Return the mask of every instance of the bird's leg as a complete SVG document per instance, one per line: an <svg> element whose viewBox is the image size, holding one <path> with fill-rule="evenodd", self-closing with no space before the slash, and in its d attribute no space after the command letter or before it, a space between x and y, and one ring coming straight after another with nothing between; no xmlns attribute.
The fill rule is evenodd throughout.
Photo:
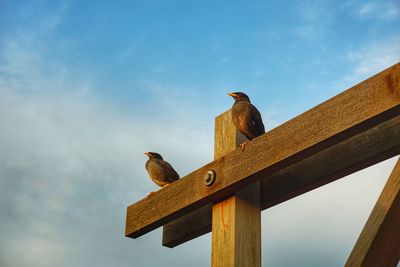
<svg viewBox="0 0 400 267"><path fill-rule="evenodd" d="M157 192L149 192L146 197L147 197ZM161 187L163 188L167 187L169 184L170 183L166 184L163 186Z"/></svg>
<svg viewBox="0 0 400 267"><path fill-rule="evenodd" d="M241 151L244 151L245 147L246 146L248 142L243 142L245 143L240 144Z"/></svg>

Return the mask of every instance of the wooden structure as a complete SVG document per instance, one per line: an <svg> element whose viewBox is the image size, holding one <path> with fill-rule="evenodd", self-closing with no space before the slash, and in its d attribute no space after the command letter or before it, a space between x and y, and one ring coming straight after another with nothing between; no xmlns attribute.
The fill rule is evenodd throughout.
<svg viewBox="0 0 400 267"><path fill-rule="evenodd" d="M261 266L261 211L391 157L400 155L400 62L259 137L249 142L244 151L235 148L242 142L244 137L233 128L229 110L216 118L214 160L170 185L128 207L125 236L136 238L163 225L163 246L174 247L208 232L212 231L212 266ZM400 256L400 163L398 163L388 181L377 203L348 260L346 266L396 266ZM215 182L210 185L204 184L204 177L209 171L213 171L216 177Z"/></svg>

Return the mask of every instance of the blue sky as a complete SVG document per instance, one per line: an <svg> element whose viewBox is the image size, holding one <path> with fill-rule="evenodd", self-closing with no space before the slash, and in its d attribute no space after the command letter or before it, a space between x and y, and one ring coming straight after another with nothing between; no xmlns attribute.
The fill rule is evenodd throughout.
<svg viewBox="0 0 400 267"><path fill-rule="evenodd" d="M1 218L0 266L133 266L162 266L166 261L172 266L203 266L209 263L210 240L209 235L172 250L161 247L159 230L137 240L123 238L125 207L157 188L148 178L144 168L144 151L159 151L183 176L213 159L213 119L231 106L233 100L225 94L232 91L245 91L261 112L267 129L271 129L400 60L400 2L396 0L344 1L98 1L6 1L0 1L0 207ZM393 159L263 212L263 263L267 266L339 266L345 261L395 161ZM333 214L325 213L328 204Z"/></svg>

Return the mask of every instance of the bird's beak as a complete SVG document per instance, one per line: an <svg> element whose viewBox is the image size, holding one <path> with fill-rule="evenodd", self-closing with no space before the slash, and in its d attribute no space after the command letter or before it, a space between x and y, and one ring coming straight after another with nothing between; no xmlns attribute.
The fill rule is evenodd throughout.
<svg viewBox="0 0 400 267"><path fill-rule="evenodd" d="M150 157L150 153L148 152L144 152L144 156L145 155Z"/></svg>
<svg viewBox="0 0 400 267"><path fill-rule="evenodd" d="M237 95L233 93L228 93L229 96L233 97L237 97Z"/></svg>

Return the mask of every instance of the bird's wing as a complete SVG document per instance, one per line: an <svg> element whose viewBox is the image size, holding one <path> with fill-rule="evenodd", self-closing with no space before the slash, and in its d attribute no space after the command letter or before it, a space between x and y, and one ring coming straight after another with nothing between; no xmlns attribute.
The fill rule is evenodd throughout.
<svg viewBox="0 0 400 267"><path fill-rule="evenodd" d="M166 167L167 167L166 173L168 173L168 177L167 175L166 179L171 182L178 180L180 178L179 175L171 165L167 162L164 163L166 163Z"/></svg>
<svg viewBox="0 0 400 267"><path fill-rule="evenodd" d="M173 169L172 168L173 173L174 173L172 177L173 180L175 181L179 179L180 177L178 173Z"/></svg>
<svg viewBox="0 0 400 267"><path fill-rule="evenodd" d="M251 115L252 121L257 132L257 136L262 134L265 133L265 129L260 112L258 110L255 106L251 104L251 109L250 107L251 113Z"/></svg>

